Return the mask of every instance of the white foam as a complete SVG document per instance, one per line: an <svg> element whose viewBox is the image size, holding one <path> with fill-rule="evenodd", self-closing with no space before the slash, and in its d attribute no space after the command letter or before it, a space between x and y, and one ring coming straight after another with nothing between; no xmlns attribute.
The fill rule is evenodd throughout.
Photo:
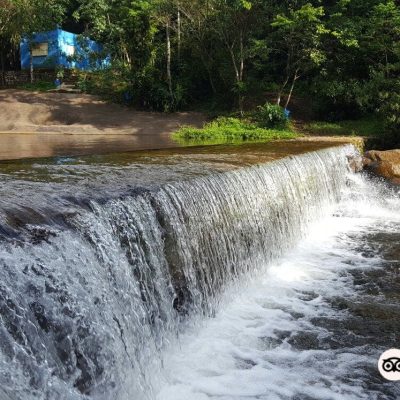
<svg viewBox="0 0 400 400"><path fill-rule="evenodd" d="M316 346L304 346L304 350L295 349L287 340L289 335L306 332L321 338L330 336L329 330L313 325L312 318L323 317L339 320L346 317L346 312L333 309L327 300L333 297L354 298L355 291L351 275L345 272L352 268L377 268L380 263L379 257L365 258L357 248L360 237L366 230L398 229L400 220L399 197L385 197L377 191L373 193L363 177L353 177L350 187L345 194L345 199L331 216L313 225L308 236L290 254L267 268L265 273L243 288L240 294L226 296L215 318L195 323L164 356L164 367L162 373L154 376L153 383L158 393L157 400L190 400L289 399L295 398L330 399L379 399L379 394L367 390L360 377L366 365L376 365L376 350L360 347L321 350Z"/></svg>

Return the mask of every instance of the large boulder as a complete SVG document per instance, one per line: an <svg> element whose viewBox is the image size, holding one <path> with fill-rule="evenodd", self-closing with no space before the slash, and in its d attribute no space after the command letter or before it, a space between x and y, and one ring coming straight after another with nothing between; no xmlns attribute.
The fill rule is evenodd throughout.
<svg viewBox="0 0 400 400"><path fill-rule="evenodd" d="M397 150L379 151L374 150L366 152L363 159L364 167L368 170L379 176L383 177L395 184L400 184L400 149L395 149Z"/></svg>

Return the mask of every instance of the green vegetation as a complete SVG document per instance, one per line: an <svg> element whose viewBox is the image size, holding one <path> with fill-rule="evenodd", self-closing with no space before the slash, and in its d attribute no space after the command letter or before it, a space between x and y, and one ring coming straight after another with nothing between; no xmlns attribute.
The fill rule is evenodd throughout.
<svg viewBox="0 0 400 400"><path fill-rule="evenodd" d="M0 59L6 62L14 57L21 36L31 37L34 32L46 30L57 25L79 31L103 44L112 61L110 67L90 74L82 74L79 84L84 91L100 94L111 100L149 110L170 111L185 109L201 108L201 104L212 104L216 114L237 112L242 116L267 100L279 106L291 109L296 118L295 98L299 95L314 105L314 119L326 121L362 120L370 116L382 121L383 131L376 132L394 146L400 143L400 6L397 0L286 0L279 1L251 0L115 0L2 0L0 8ZM359 128L346 122L335 125L315 126L310 129L341 133L350 131L365 134L370 131L369 125ZM263 111L267 123L271 109L268 105Z"/></svg>
<svg viewBox="0 0 400 400"><path fill-rule="evenodd" d="M227 117L221 117L213 121L205 124L203 128L199 129L188 126L183 127L173 135L174 139L182 143L189 143L193 142L197 144L234 143L238 143L246 141L267 141L283 139L294 139L297 135L292 130L286 129L278 129L264 128L252 122L235 118Z"/></svg>
<svg viewBox="0 0 400 400"><path fill-rule="evenodd" d="M32 91L46 92L47 91L52 89L56 89L54 83L43 81L37 81L33 83L27 83L18 87L21 89Z"/></svg>
<svg viewBox="0 0 400 400"><path fill-rule="evenodd" d="M283 129L288 128L289 124L289 120L283 108L278 105L269 103L268 102L261 106L258 106L256 112L252 113L252 119L257 122L258 125L264 128L270 128Z"/></svg>
<svg viewBox="0 0 400 400"><path fill-rule="evenodd" d="M331 136L340 135L365 136L380 136L385 129L381 120L369 118L371 119L348 120L337 122L325 122L321 121L305 124L303 128L306 132L317 135L333 135Z"/></svg>
<svg viewBox="0 0 400 400"><path fill-rule="evenodd" d="M118 69L107 68L106 70L96 71L90 73L82 71L76 71L77 79L77 86L81 91L101 96L109 101L117 103L124 103L124 93L129 93L130 89L129 83L125 80Z"/></svg>

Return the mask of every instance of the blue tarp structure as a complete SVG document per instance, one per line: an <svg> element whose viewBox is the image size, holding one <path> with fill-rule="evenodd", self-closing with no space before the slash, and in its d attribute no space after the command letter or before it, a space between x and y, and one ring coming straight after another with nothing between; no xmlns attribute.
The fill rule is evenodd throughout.
<svg viewBox="0 0 400 400"><path fill-rule="evenodd" d="M33 64L34 68L43 68L50 69L58 66L62 66L66 68L74 68L82 70L91 70L106 67L109 63L109 57L104 55L103 49L102 45L83 36L68 32L58 28L52 31L34 34L31 38L24 38L21 42L21 65L22 69L30 69L30 49L32 46Z"/></svg>

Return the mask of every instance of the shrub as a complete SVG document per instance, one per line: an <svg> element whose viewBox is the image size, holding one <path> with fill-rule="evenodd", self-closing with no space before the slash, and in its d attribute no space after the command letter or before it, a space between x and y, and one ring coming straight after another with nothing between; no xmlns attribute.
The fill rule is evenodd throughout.
<svg viewBox="0 0 400 400"><path fill-rule="evenodd" d="M356 120L347 120L335 122L317 121L308 123L304 125L304 129L311 134L322 135L345 135L368 136L378 136L382 134L383 130L383 121L373 116L373 117L364 118Z"/></svg>
<svg viewBox="0 0 400 400"><path fill-rule="evenodd" d="M250 141L253 140L263 141L283 139L290 139L296 137L295 133L289 130L267 129L250 122L235 118L221 117L204 125L204 127L200 129L188 126L184 126L172 136L179 141L194 141L198 143L203 141L206 142L214 140L224 142Z"/></svg>
<svg viewBox="0 0 400 400"><path fill-rule="evenodd" d="M383 145L390 148L400 146L400 83L397 79L396 81L387 82L387 87L379 93L379 97L380 103L379 112L384 121L384 126Z"/></svg>
<svg viewBox="0 0 400 400"><path fill-rule="evenodd" d="M260 127L266 128L270 128L283 129L287 127L289 123L289 121L284 109L276 104L272 104L268 102L261 106L258 106L256 111L253 116L254 121L258 123Z"/></svg>
<svg viewBox="0 0 400 400"><path fill-rule="evenodd" d="M21 89L30 91L34 91L45 92L52 89L56 89L54 83L46 81L37 81L33 83L27 83L20 86L18 87Z"/></svg>

